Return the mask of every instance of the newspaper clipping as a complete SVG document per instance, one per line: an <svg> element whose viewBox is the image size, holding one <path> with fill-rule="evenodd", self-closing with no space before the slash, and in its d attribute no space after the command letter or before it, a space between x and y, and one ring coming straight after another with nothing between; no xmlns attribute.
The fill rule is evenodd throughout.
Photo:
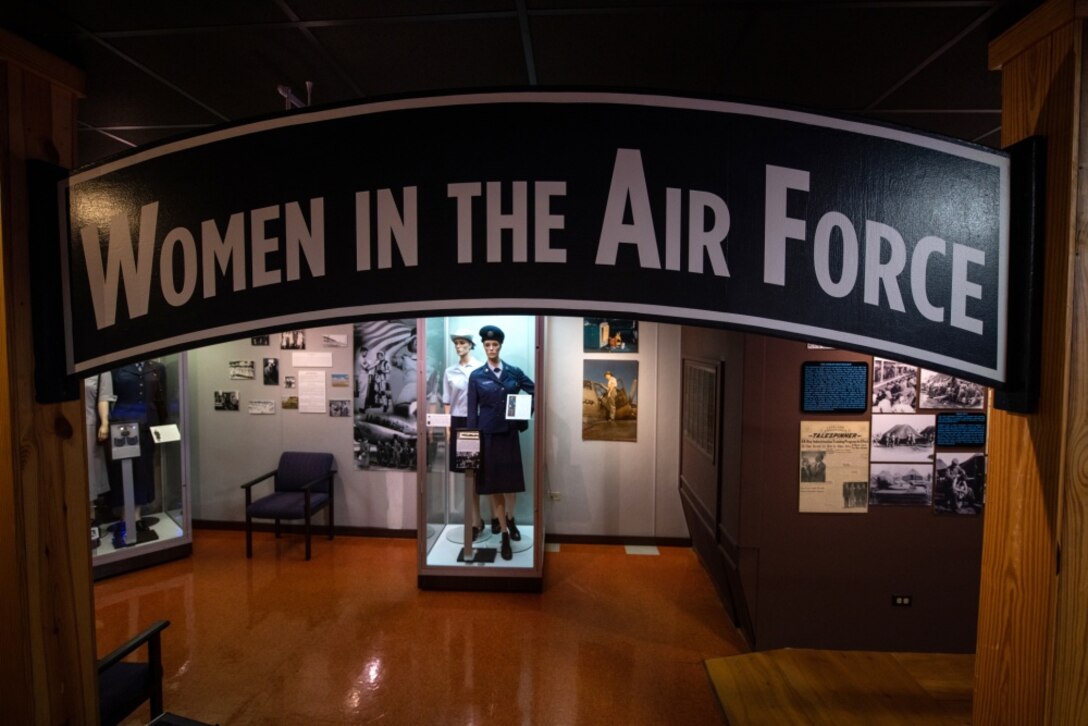
<svg viewBox="0 0 1088 726"><path fill-rule="evenodd" d="M802 421L800 436L800 482L799 511L803 513L863 513L867 512L869 469L869 423L862 421Z"/></svg>

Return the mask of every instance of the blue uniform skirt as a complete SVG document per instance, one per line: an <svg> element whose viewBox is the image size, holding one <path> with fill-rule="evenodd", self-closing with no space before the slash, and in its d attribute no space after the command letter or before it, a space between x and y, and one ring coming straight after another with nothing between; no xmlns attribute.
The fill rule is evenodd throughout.
<svg viewBox="0 0 1088 726"><path fill-rule="evenodd" d="M476 490L478 494L490 494L524 492L525 486L519 438L519 432L513 429L502 433L481 433L483 461L482 469L477 473Z"/></svg>

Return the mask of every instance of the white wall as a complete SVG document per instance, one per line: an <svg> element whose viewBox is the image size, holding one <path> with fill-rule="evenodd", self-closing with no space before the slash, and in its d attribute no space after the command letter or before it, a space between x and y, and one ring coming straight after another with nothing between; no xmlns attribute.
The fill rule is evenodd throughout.
<svg viewBox="0 0 1088 726"><path fill-rule="evenodd" d="M546 341L548 385L545 457L546 467L545 513L547 533L585 535L687 537L677 486L679 406L679 327L642 322L639 327L639 353L622 355L583 353L582 318L549 318ZM637 442L582 441L581 425L583 359L607 357L639 361Z"/></svg>
<svg viewBox="0 0 1088 726"><path fill-rule="evenodd" d="M293 351L280 349L278 336L270 336L270 347L252 346L249 338L189 351L189 388L192 464L192 518L219 521L244 521L244 495L239 485L275 468L280 453L285 450L328 451L334 455L339 470L335 479L336 523L341 526L416 529L415 474L392 471L358 471L353 466L353 418L281 409L284 376L299 374L291 363ZM351 324L307 329L307 352L331 352L334 365L325 372L353 374L352 328ZM241 397L240 411L233 412L213 410L214 390L237 390ZM254 360L258 377L252 381L229 380L228 362L232 360ZM279 357L280 385L264 386L260 370L264 357ZM246 403L256 399L274 399L276 412L272 415L249 415ZM321 347L323 333L346 335L348 348ZM333 388L326 374L326 395L328 399L352 399L352 388ZM255 493L270 491L271 484L261 484Z"/></svg>
<svg viewBox="0 0 1088 726"><path fill-rule="evenodd" d="M416 473L355 470L353 460L353 419L281 409L284 376L299 373L291 364L292 350L280 350L278 336L270 336L270 347L253 347L249 338L189 351L189 378L192 515L196 520L243 521L244 497L239 484L274 468L281 450L327 450L335 455L339 471L335 483L337 525L399 530L416 528ZM607 355L582 353L582 318L549 318L545 342L547 383L544 506L548 533L580 535L687 537L677 486L679 419L679 327L641 322L638 354L622 356L639 361L637 442L581 441L582 360ZM334 365L325 372L353 374L352 325L344 325L307 329L307 352L331 352ZM230 360L253 360L258 368L256 381L230 381L228 365ZM213 410L214 390L239 390L241 405L237 413ZM264 386L260 371L263 357L279 357L280 386ZM264 416L247 414L247 402L256 399L274 399L276 414ZM345 334L350 346L344 348L321 348L322 333ZM352 389L326 387L327 398L351 398ZM562 497L557 502L549 499L549 489Z"/></svg>

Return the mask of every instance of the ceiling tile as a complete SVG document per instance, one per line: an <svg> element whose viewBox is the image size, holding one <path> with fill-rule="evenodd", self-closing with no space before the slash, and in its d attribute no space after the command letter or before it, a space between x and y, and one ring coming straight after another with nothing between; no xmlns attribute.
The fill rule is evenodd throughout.
<svg viewBox="0 0 1088 726"><path fill-rule="evenodd" d="M314 35L331 55L354 79L366 95L385 94L431 90L523 85L528 79L519 26L515 19L485 19L430 23L392 22L346 27L314 29Z"/></svg>

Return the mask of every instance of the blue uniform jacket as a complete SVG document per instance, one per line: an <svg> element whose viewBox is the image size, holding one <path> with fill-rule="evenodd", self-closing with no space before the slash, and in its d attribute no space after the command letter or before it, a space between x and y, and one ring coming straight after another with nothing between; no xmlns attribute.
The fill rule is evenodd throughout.
<svg viewBox="0 0 1088 726"><path fill-rule="evenodd" d="M506 397L510 394L523 393L534 394L535 384L518 367L502 362L501 378L496 376L492 369L486 363L472 372L469 378L467 408L467 428L480 430L485 433L503 433L517 427L516 422L506 420Z"/></svg>

